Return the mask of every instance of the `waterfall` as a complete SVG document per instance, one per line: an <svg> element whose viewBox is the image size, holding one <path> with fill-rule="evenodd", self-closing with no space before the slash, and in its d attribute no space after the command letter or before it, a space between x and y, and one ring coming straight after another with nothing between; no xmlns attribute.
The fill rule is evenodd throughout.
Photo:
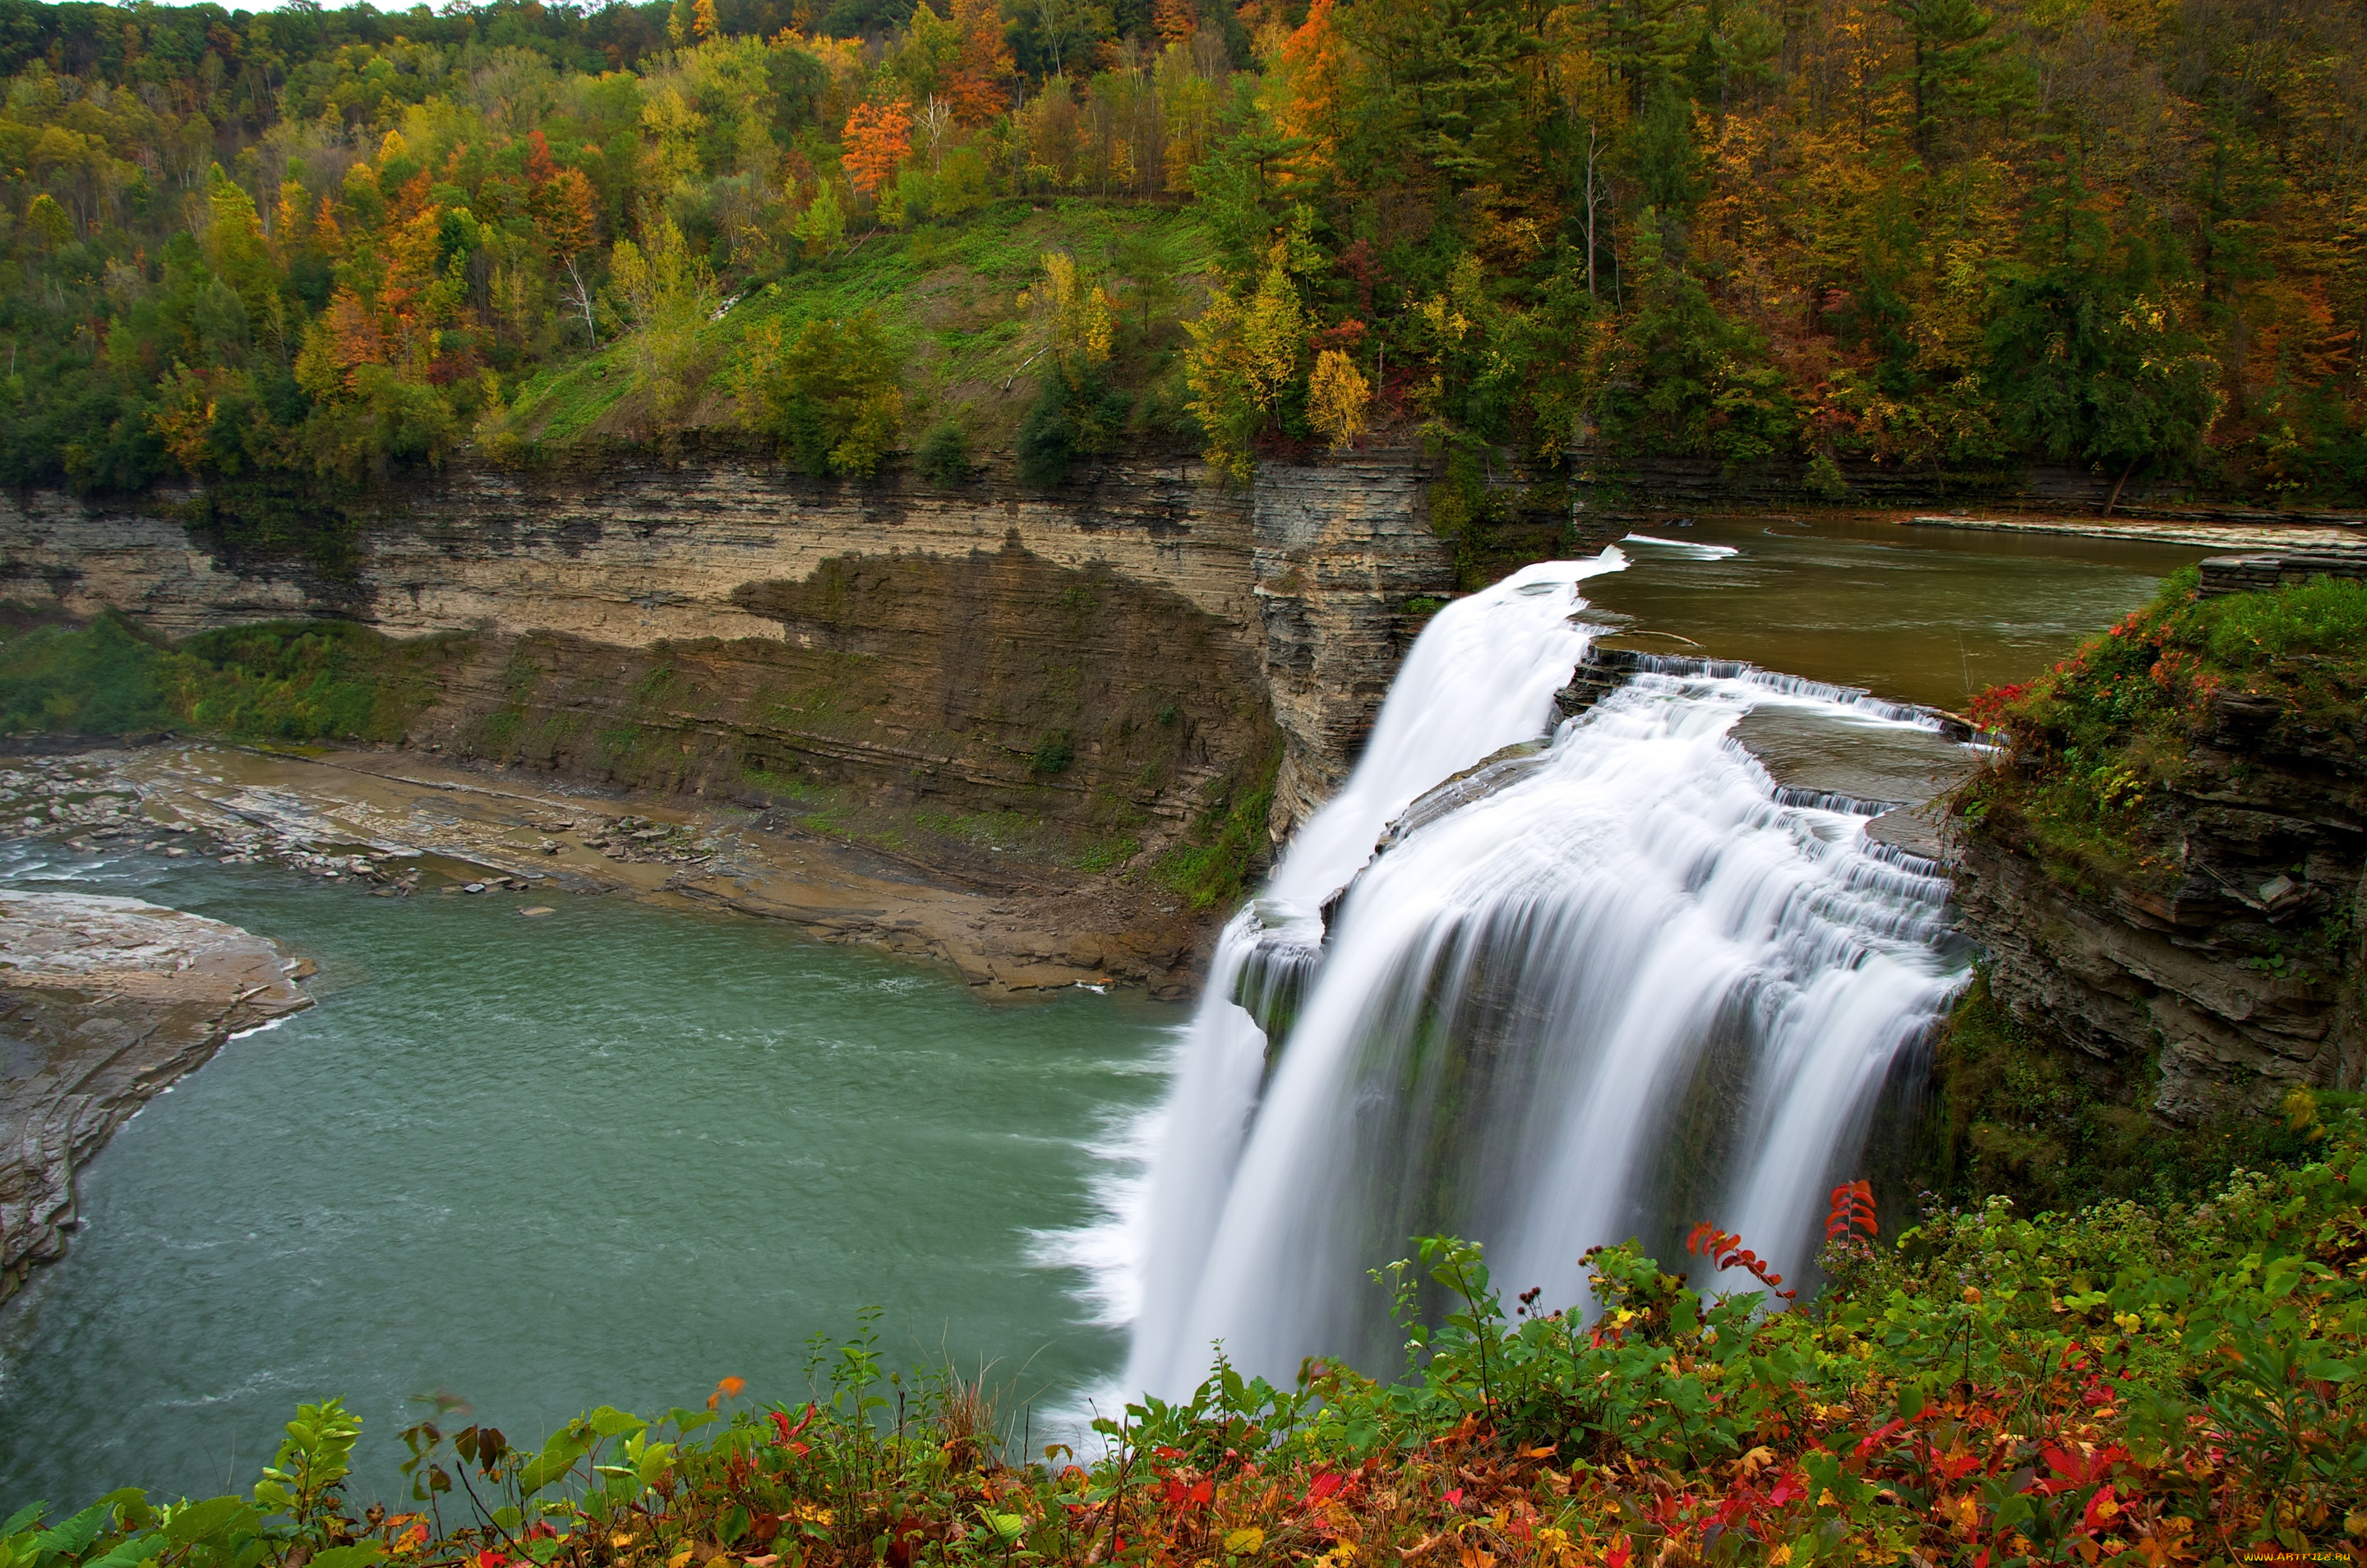
<svg viewBox="0 0 2367 1568"><path fill-rule="evenodd" d="M1393 1360L1385 1299L1366 1271L1410 1252L1411 1236L1443 1230L1480 1240L1507 1294L1537 1285L1550 1305L1582 1303L1588 1247L1637 1235L1665 1258L1690 1221L1715 1220L1794 1275L1814 1256L1826 1189L1848 1176L1891 1067L1926 1036L1965 973L1944 933L1946 884L1939 867L1868 840L1859 802L1781 788L1727 731L1751 708L1780 705L1869 728L1929 722L1863 694L1700 660L1648 668L1557 730L1553 698L1586 649L1579 583L1625 563L1615 548L1593 561L1538 565L1442 610L1409 655L1350 781L1300 831L1267 888L1226 927L1128 1216L1133 1332L1128 1386L1172 1397L1204 1377L1218 1342L1237 1367L1286 1380L1307 1355L1343 1356L1378 1371Z"/></svg>

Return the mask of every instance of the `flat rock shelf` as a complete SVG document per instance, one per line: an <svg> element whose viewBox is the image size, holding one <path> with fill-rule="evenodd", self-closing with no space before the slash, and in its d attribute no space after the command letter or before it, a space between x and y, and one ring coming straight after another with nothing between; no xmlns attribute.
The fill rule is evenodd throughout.
<svg viewBox="0 0 2367 1568"><path fill-rule="evenodd" d="M231 925L124 897L0 890L0 1047L6 1051L6 1075L0 1081L0 1299L13 1292L35 1266L62 1258L73 1222L74 1173L147 1101L208 1059L232 1035L311 1005L297 983L306 969L275 942Z"/></svg>

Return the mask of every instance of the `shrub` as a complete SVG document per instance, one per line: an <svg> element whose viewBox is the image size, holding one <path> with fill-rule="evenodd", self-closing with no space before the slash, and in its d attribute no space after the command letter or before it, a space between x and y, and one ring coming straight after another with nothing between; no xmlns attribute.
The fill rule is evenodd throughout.
<svg viewBox="0 0 2367 1568"><path fill-rule="evenodd" d="M1032 755L1029 773L1040 776L1056 775L1066 772L1073 765L1074 754L1071 739L1068 731L1055 731L1043 739Z"/></svg>
<svg viewBox="0 0 2367 1568"><path fill-rule="evenodd" d="M1058 375L1045 376L1037 398L1022 423L1016 440L1017 468L1021 482L1034 489L1055 489L1069 479L1077 461L1109 448L1122 432L1132 404L1126 395L1092 377L1074 388Z"/></svg>
<svg viewBox="0 0 2367 1568"><path fill-rule="evenodd" d="M792 341L776 321L750 334L734 378L746 424L773 437L801 468L813 475L870 475L893 449L900 433L903 405L900 366L874 312L866 310L850 321L817 321L807 323Z"/></svg>
<svg viewBox="0 0 2367 1568"><path fill-rule="evenodd" d="M972 470L967 436L959 423L946 419L933 426L920 444L914 458L916 470L930 483L943 489L953 489L967 481Z"/></svg>

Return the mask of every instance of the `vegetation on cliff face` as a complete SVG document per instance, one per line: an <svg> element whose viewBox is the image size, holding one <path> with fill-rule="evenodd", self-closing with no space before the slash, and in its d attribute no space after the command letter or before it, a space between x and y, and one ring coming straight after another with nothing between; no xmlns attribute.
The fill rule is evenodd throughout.
<svg viewBox="0 0 2367 1568"><path fill-rule="evenodd" d="M2200 1205L2155 1209L2126 1202L2023 1219L2006 1202L1926 1211L1896 1239L1882 1234L1863 1186L1836 1191L1820 1298L1770 1314L1780 1285L1733 1237L1702 1225L1688 1245L1767 1287L1704 1299L1629 1244L1589 1253L1597 1314L1543 1311L1530 1292L1507 1311L1475 1247L1435 1237L1374 1283L1395 1292L1410 1363L1387 1382L1319 1359L1286 1390L1219 1368L1188 1402L1145 1401L1097 1423L1103 1453L1018 1452L979 1382L885 1378L872 1335L810 1359L811 1397L726 1414L743 1380L657 1422L603 1407L523 1450L489 1427L410 1429L412 1503L356 1509L342 1495L359 1423L334 1402L303 1408L252 1495L162 1506L127 1490L72 1514L35 1503L0 1527L6 1568L359 1568L377 1562L460 1568L818 1568L881 1563L1257 1565L1440 1562L1552 1568L1665 1562L2231 1563L2254 1545L2335 1549L2367 1532L2367 1136L2349 1112L2315 1129L2318 1157L2271 1173L2240 1173Z"/></svg>
<svg viewBox="0 0 2367 1568"><path fill-rule="evenodd" d="M2102 1061L2015 1019L1989 995L1986 978L1978 976L1941 1029L1931 1076L1932 1093L1920 1127L1908 1131L1897 1159L1901 1178L1966 1201L2004 1194L2028 1211L2063 1210L2108 1198L2166 1204L2194 1199L2222 1181L2229 1169L2273 1166L2305 1156L2318 1128L2316 1096L2305 1092L2291 1101L2282 1116L2193 1128L2174 1126L2148 1112L2155 1089L2147 1064Z"/></svg>
<svg viewBox="0 0 2367 1568"><path fill-rule="evenodd" d="M892 422L883 392L793 387L761 425L824 471L855 473L939 421L1040 449L1039 483L1119 433L1193 425L1225 466L1413 429L1466 454L1506 446L1551 465L1589 430L1607 449L1795 462L1837 495L1846 457L1943 475L1994 475L2037 457L2278 498L2357 496L2367 480L2358 338L2367 304L2355 99L2367 28L2357 6L2125 6L2096 0L1672 0L1669 3L1221 0L650 0L588 10L512 0L426 12L6 3L0 10L0 480L125 490L178 474L209 481L228 518L328 507L391 467L436 461L473 438L498 454L593 433L647 439L733 418L732 388L802 374L782 363L878 310L884 349L921 367ZM816 446L816 407L853 395L846 431Z"/></svg>
<svg viewBox="0 0 2367 1568"><path fill-rule="evenodd" d="M2169 578L2157 598L2031 682L1990 689L1975 700L1974 717L2005 735L2009 752L1959 792L1953 805L1960 821L2025 847L2053 872L2074 884L2160 887L2180 876L2179 826L2166 798L2188 773L2191 744L2212 727L2215 706L2259 698L2316 728L2356 728L2367 700L2367 583L2323 579L2271 592L2200 598L2192 569Z"/></svg>
<svg viewBox="0 0 2367 1568"><path fill-rule="evenodd" d="M355 626L331 622L268 623L205 633L167 648L110 614L85 626L56 625L28 627L0 640L0 734L44 731L92 736L187 728L259 739L392 741L401 739L411 721L441 694L443 674L466 649L465 637L397 640Z"/></svg>

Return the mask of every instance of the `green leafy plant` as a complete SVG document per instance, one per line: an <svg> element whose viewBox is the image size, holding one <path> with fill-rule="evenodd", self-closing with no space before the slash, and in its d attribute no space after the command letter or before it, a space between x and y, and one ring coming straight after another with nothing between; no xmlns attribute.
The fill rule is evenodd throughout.
<svg viewBox="0 0 2367 1568"><path fill-rule="evenodd" d="M792 339L775 322L759 329L744 345L734 380L748 427L774 437L798 466L811 475L868 475L889 455L900 435L903 404L900 365L875 312L866 310L848 321L810 321Z"/></svg>

